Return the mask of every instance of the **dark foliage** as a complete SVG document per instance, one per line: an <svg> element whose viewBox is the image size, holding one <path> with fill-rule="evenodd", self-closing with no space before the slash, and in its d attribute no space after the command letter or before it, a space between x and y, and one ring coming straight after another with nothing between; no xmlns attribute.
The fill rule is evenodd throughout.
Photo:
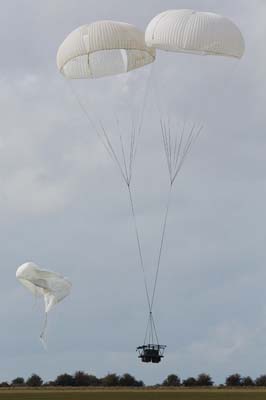
<svg viewBox="0 0 266 400"><path fill-rule="evenodd" d="M74 386L74 379L72 375L65 373L66 374L59 375L54 382L55 386Z"/></svg>
<svg viewBox="0 0 266 400"><path fill-rule="evenodd" d="M183 379L182 385L186 387L193 387L197 386L197 381L194 377L190 377L188 378L184 380Z"/></svg>
<svg viewBox="0 0 266 400"><path fill-rule="evenodd" d="M181 381L179 377L178 376L174 374L170 374L163 382L162 384L163 386L167 386L176 387L181 385Z"/></svg>
<svg viewBox="0 0 266 400"><path fill-rule="evenodd" d="M255 384L253 380L250 376L246 376L248 377L243 377L241 381L242 385L242 386L247 387L254 386Z"/></svg>
<svg viewBox="0 0 266 400"><path fill-rule="evenodd" d="M8 382L5 381L0 383L0 387L5 388L5 387L9 387L10 386Z"/></svg>
<svg viewBox="0 0 266 400"><path fill-rule="evenodd" d="M256 379L255 382L256 386L265 387L266 387L266 375L262 375Z"/></svg>
<svg viewBox="0 0 266 400"><path fill-rule="evenodd" d="M74 374L73 378L74 380L73 384L76 386L80 387L85 386L83 387L90 386L95 386L99 385L99 380L96 376L92 375L90 375L82 371L78 371Z"/></svg>
<svg viewBox="0 0 266 400"><path fill-rule="evenodd" d="M43 382L42 378L36 374L32 374L31 377L30 376L26 382L26 385L32 387L37 387L42 386Z"/></svg>
<svg viewBox="0 0 266 400"><path fill-rule="evenodd" d="M77 371L72 375L65 373L60 375L53 381L43 383L42 378L36 374L33 374L25 381L23 377L18 377L12 380L11 383L5 382L0 383L0 388L6 388L12 386L20 386L37 387L44 386L85 387L101 386L104 387L145 387L143 381L137 379L129 373L126 373L121 376L114 373L109 373L102 378L98 378L83 371ZM185 387L212 387L214 384L210 375L203 373L197 376L197 378L189 377L181 382L180 378L175 374L169 374L162 383L153 386L154 388L162 386L169 387L178 387L182 385ZM238 372L227 377L225 383L217 386L218 388L233 387L266 387L266 375L262 375L254 380L249 376L242 377Z"/></svg>
<svg viewBox="0 0 266 400"><path fill-rule="evenodd" d="M21 386L25 384L24 378L22 377L18 377L14 379L13 379L11 383L12 386Z"/></svg>
<svg viewBox="0 0 266 400"><path fill-rule="evenodd" d="M110 373L101 379L101 382L102 386L114 387L119 385L119 381L120 379L118 375L116 374L112 374Z"/></svg>
<svg viewBox="0 0 266 400"><path fill-rule="evenodd" d="M199 374L197 380L197 386L209 387L213 386L213 382L211 377L210 376L210 375L203 373L201 374Z"/></svg>
<svg viewBox="0 0 266 400"><path fill-rule="evenodd" d="M225 384L230 387L241 386L242 382L242 380L240 374L236 373L234 374L233 374L227 377L226 380Z"/></svg>
<svg viewBox="0 0 266 400"><path fill-rule="evenodd" d="M139 387L144 386L144 383L141 381L136 380L133 376L127 373L124 374L124 375L119 378L119 386L132 387Z"/></svg>

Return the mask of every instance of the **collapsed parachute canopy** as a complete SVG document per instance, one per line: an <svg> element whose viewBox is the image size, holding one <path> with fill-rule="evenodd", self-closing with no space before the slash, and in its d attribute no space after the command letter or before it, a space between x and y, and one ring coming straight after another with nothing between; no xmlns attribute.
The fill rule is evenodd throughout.
<svg viewBox="0 0 266 400"><path fill-rule="evenodd" d="M228 57L240 58L243 56L245 47L243 36L237 26L227 18L210 12L199 12L187 9L182 9L178 10L170 10L160 13L152 19L147 28L145 38L147 46L167 51L178 52L182 52L205 55L218 55Z"/></svg>
<svg viewBox="0 0 266 400"><path fill-rule="evenodd" d="M45 270L40 269L37 265L32 262L28 262L18 267L16 274L16 278L29 290L36 296L43 296L45 304L45 312L48 313L54 306L65 298L70 293L71 287L71 283L67 279L60 275L56 273Z"/></svg>
<svg viewBox="0 0 266 400"><path fill-rule="evenodd" d="M123 22L107 21L98 21L91 24L82 26L70 33L58 49L57 58L57 66L60 72L67 78L71 79L96 78L123 73L139 68L151 63L155 60L155 50L146 46L144 33L139 30L134 26Z"/></svg>

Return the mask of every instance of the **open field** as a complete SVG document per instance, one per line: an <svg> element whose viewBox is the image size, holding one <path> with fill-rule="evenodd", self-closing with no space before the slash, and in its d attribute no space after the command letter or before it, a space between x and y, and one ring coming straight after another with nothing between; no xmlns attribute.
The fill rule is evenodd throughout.
<svg viewBox="0 0 266 400"><path fill-rule="evenodd" d="M217 390L213 389L214 390L131 390L30 390L0 390L0 400L72 400L259 400L266 399L266 390Z"/></svg>

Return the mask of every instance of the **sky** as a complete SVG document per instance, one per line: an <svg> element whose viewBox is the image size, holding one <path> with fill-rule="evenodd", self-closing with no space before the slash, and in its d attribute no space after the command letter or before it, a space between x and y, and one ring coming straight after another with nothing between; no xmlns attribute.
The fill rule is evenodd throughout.
<svg viewBox="0 0 266 400"><path fill-rule="evenodd" d="M266 60L264 48L266 4L264 0L211 0L135 0L62 1L9 0L2 5L0 19L1 68L0 83L1 123L0 144L0 239L2 243L0 297L1 336L0 345L0 382L38 372L46 381L61 373L83 370L100 377L110 372L129 373L149 384L159 383L171 372L184 378L204 372L210 373L216 383L222 383L227 375L236 372L254 377L266 372L265 242L265 153L266 149L265 124L265 74ZM75 97L56 67L57 49L68 33L80 25L98 20L107 19L129 22L144 30L151 18L160 12L172 8L189 8L220 13L232 19L242 31L246 44L245 54L241 62L159 52L154 67L109 79L71 83L73 90L81 96L95 120L102 119L114 141L117 135L113 115L118 115L123 131L127 133L129 116L143 104L145 82L150 82L132 184L146 271L151 285L153 278L169 181L160 134L159 109L172 120L175 127L185 119L205 125L203 131L188 157L174 187L166 235L154 314L161 343L167 345L166 358L158 365L144 365L138 360L135 348L142 344L147 320L147 306L126 188L115 166L84 117ZM49 318L47 352L41 345L39 338L43 317L43 303L36 300L15 280L16 267L27 261L33 261L42 267L59 272L70 279L73 285L72 294L52 311Z"/></svg>

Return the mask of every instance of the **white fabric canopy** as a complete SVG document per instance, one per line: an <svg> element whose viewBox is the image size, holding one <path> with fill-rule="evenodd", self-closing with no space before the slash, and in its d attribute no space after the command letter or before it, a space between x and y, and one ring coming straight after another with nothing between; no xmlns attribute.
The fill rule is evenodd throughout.
<svg viewBox="0 0 266 400"><path fill-rule="evenodd" d="M19 267L16 274L17 279L28 289L35 295L42 296L44 297L45 307L45 312L49 312L53 307L55 305L61 301L70 293L71 287L71 283L67 279L60 275L56 273L41 269L37 265L32 262L27 262Z"/></svg>
<svg viewBox="0 0 266 400"><path fill-rule="evenodd" d="M244 54L245 46L243 37L237 26L227 18L210 12L199 12L187 9L180 9L178 10L167 10L154 17L149 24L146 30L145 38L147 46L158 49L175 52L186 52L195 54L210 55L217 55L229 57L241 58Z"/></svg>
<svg viewBox="0 0 266 400"><path fill-rule="evenodd" d="M69 34L59 48L57 55L57 66L60 72L67 78L71 79L96 78L123 73L139 68L151 63L155 60L155 50L146 46L144 33L132 25L126 23L113 21L98 21L87 25L81 26Z"/></svg>
<svg viewBox="0 0 266 400"><path fill-rule="evenodd" d="M30 292L36 296L41 296L44 298L45 310L46 316L43 330L40 336L42 340L45 334L47 321L47 314L55 305L63 300L66 296L70 294L71 288L71 284L69 280L62 276L54 272L49 271L41 269L35 264L32 262L27 262L22 265L17 269L16 273L16 277L22 285L26 287Z"/></svg>

